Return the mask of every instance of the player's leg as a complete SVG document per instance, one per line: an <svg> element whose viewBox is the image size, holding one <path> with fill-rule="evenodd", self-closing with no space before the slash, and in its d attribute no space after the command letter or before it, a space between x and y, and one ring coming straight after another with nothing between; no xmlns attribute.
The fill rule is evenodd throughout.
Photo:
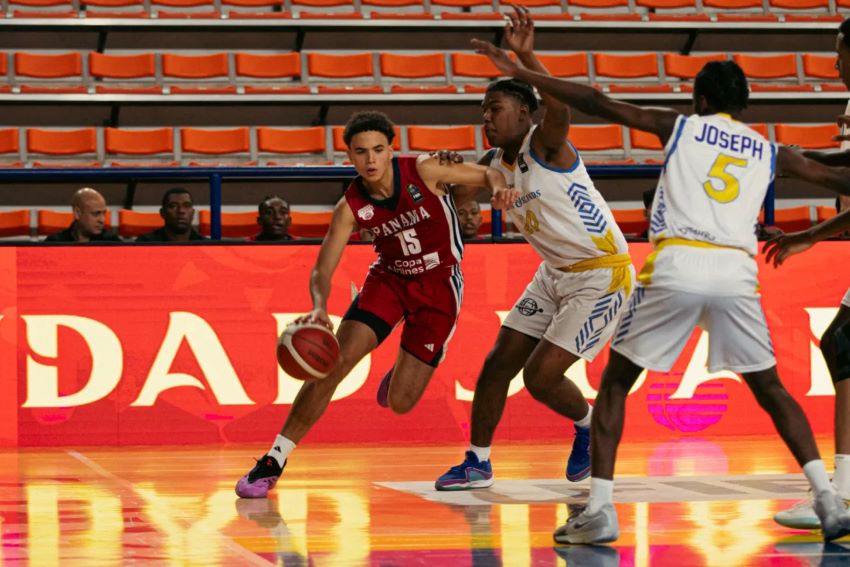
<svg viewBox="0 0 850 567"><path fill-rule="evenodd" d="M839 494L846 500L850 500L850 290L847 295L836 316L821 338L820 346L835 387L835 469L833 481Z"/></svg>

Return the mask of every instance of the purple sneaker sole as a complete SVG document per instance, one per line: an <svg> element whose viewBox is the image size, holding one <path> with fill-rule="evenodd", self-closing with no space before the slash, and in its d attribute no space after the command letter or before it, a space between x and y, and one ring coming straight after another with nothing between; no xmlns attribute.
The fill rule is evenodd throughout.
<svg viewBox="0 0 850 567"><path fill-rule="evenodd" d="M391 378L393 370L392 369L386 373L381 382L377 391L377 401L378 405L385 408L389 408L389 402L388 398L390 383Z"/></svg>
<svg viewBox="0 0 850 567"><path fill-rule="evenodd" d="M567 473L567 479L572 482L577 482L582 480L590 476L591 472L591 468L590 466L577 473L571 474Z"/></svg>
<svg viewBox="0 0 850 567"><path fill-rule="evenodd" d="M245 474L238 482L235 490L237 495L241 498L265 498L270 490L274 488L280 476L267 477L258 479L253 483L248 482L248 474Z"/></svg>

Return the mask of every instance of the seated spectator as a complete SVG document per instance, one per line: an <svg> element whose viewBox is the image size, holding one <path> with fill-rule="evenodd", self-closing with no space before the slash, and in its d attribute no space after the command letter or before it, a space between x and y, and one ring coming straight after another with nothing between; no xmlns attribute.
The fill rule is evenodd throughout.
<svg viewBox="0 0 850 567"><path fill-rule="evenodd" d="M656 187L643 192L642 199L644 206L644 215L648 223L650 222L652 207L656 191ZM648 241L648 235L649 231L648 227L634 240L641 241Z"/></svg>
<svg viewBox="0 0 850 567"><path fill-rule="evenodd" d="M77 242L122 241L117 235L105 229L105 225L107 206L104 198L99 192L91 188L82 188L74 193L71 204L74 216L74 220L68 228L58 233L50 235L46 238L46 242Z"/></svg>
<svg viewBox="0 0 850 567"><path fill-rule="evenodd" d="M271 195L264 198L262 202L259 204L257 222L261 229L258 234L250 238L250 240L259 242L268 241L279 241L294 240L293 236L289 234L288 230L292 221L290 213L290 206L285 200L278 196Z"/></svg>
<svg viewBox="0 0 850 567"><path fill-rule="evenodd" d="M161 207L159 212L164 222L164 226L151 232L139 236L135 242L179 242L208 240L192 227L195 212L192 197L189 191L183 188L171 188L163 195Z"/></svg>
<svg viewBox="0 0 850 567"><path fill-rule="evenodd" d="M483 220L481 215L479 203L472 199L463 202L457 203L456 207L462 231L462 236L464 240L473 240L481 237L478 233Z"/></svg>

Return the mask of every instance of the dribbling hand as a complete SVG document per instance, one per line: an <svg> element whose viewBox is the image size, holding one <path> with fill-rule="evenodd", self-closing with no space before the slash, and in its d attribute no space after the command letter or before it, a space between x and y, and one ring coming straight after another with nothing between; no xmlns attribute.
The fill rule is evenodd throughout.
<svg viewBox="0 0 850 567"><path fill-rule="evenodd" d="M309 313L298 318L293 322L296 324L320 324L326 327L333 332L333 325L326 311L322 309L315 309Z"/></svg>

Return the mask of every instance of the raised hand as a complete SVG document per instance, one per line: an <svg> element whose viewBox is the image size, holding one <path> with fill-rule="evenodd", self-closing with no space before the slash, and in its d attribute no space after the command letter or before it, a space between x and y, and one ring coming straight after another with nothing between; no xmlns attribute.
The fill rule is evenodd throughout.
<svg viewBox="0 0 850 567"><path fill-rule="evenodd" d="M472 38L471 43L476 52L487 56L502 73L509 76L514 76L519 68L517 64L509 58L506 52L498 48L491 43L487 41Z"/></svg>
<svg viewBox="0 0 850 567"><path fill-rule="evenodd" d="M439 165L450 165L454 163L464 163L464 158L460 153L448 150L440 150L438 151L433 151L429 153L430 157L437 158L439 162Z"/></svg>
<svg viewBox="0 0 850 567"><path fill-rule="evenodd" d="M773 263L774 267L778 267L783 264L786 259L796 254L802 253L812 247L814 243L810 235L804 231L779 236L769 241L764 245L763 250L766 254L765 262L768 264Z"/></svg>
<svg viewBox="0 0 850 567"><path fill-rule="evenodd" d="M506 209L515 201L520 197L520 191L511 186L506 186L495 190L491 199L491 206L496 209Z"/></svg>
<svg viewBox="0 0 850 567"><path fill-rule="evenodd" d="M506 15L510 21L506 24L504 37L507 45L512 51L518 55L530 54L533 50L534 42L534 24L528 9L522 6L516 5L512 5L514 12Z"/></svg>

